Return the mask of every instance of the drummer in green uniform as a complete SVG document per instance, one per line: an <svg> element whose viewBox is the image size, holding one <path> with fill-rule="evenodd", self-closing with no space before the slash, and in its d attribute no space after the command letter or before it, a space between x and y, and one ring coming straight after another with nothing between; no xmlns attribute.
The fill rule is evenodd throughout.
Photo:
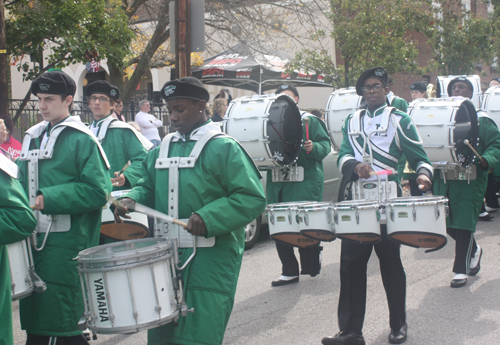
<svg viewBox="0 0 500 345"><path fill-rule="evenodd" d="M11 277L9 271L9 259L6 245L21 241L32 234L36 226L36 220L33 213L30 208L28 200L22 186L17 179L18 175L18 167L0 151L0 185L2 186L0 196L0 326L0 343L5 344L13 344L12 312L11 289Z"/></svg>
<svg viewBox="0 0 500 345"><path fill-rule="evenodd" d="M74 81L62 71L51 71L43 74L32 83L31 92L38 97L39 109L44 121L32 127L26 131L21 155L18 162L20 169L20 179L31 203L36 209L35 214L38 220L37 233L37 242L33 251L35 271L47 285L47 290L43 293L35 293L20 301L21 328L27 331L27 345L48 344L88 344L78 327L78 323L84 311L83 299L77 264L74 259L81 250L98 245L101 222L101 213L111 191L107 160L103 151L93 135L78 117L70 116L69 111L76 89Z"/></svg>
<svg viewBox="0 0 500 345"><path fill-rule="evenodd" d="M500 133L493 120L483 112L478 112L479 131L477 151L482 158L477 158L474 163L477 174L477 178L470 181L464 180L444 180L441 174L435 174L433 194L445 196L449 199L450 215L446 218L447 226L447 233L456 241L453 271L455 274L451 282L451 287L463 287L467 282L468 276L476 276L480 269L480 262L483 251L474 238L474 234L485 192L487 183L488 169L496 165L500 159ZM450 81L447 91L449 95L473 98L473 84L465 77L458 77ZM466 147L465 153L470 152Z"/></svg>
<svg viewBox="0 0 500 345"><path fill-rule="evenodd" d="M100 80L91 83L87 86L85 91L94 119L89 128L94 133L104 150L111 166L109 173L114 190L118 190L131 189L141 177L142 162L145 157L148 150L153 147L152 143L139 133L131 126L112 117L113 110L115 106L115 101L119 99L119 89L115 86L104 80ZM131 164L122 174L118 174L129 160Z"/></svg>
<svg viewBox="0 0 500 345"><path fill-rule="evenodd" d="M143 163L143 179L120 201L125 207L133 209L135 202L146 205L164 213L183 219L187 222L187 231L179 226L176 231L186 236L196 235L197 250L193 260L181 271L185 300L189 307L193 307L195 312L179 318L177 327L172 323L148 331L148 345L177 344L221 344L233 305L235 292L244 249L244 227L265 210L265 199L259 173L252 160L234 139L225 136L211 120L206 118L205 111L210 94L197 78L187 77L167 82L160 92L166 101L172 126L177 131L164 138L159 149L150 151ZM180 241L179 259L184 264L193 251L191 240L184 244ZM125 212L123 208L115 208L115 217ZM169 229L173 232L175 227L171 224Z"/></svg>

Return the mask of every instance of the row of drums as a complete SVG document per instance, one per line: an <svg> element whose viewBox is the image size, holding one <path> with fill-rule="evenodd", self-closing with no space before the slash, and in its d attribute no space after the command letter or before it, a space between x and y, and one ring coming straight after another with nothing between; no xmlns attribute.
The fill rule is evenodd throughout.
<svg viewBox="0 0 500 345"><path fill-rule="evenodd" d="M277 203L268 205L266 210L269 223L270 236L276 241L288 245L305 248L317 245L321 241L332 241L338 238L345 240L368 244L378 243L382 237L380 224L386 224L388 238L398 243L418 248L432 248L436 250L446 245L447 241L446 233L447 199L441 196L412 196L388 199L384 202L361 200L344 201L335 203L317 202L297 202Z"/></svg>

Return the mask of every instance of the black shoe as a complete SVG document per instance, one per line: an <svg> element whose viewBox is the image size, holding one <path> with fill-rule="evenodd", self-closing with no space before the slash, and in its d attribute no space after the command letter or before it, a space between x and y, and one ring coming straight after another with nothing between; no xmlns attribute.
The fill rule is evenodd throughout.
<svg viewBox="0 0 500 345"><path fill-rule="evenodd" d="M388 338L390 343L393 344L399 344L404 343L407 339L407 325L405 324L398 330L391 330L391 333L390 333Z"/></svg>
<svg viewBox="0 0 500 345"><path fill-rule="evenodd" d="M494 219L494 215L493 217L492 215L488 213L489 214L487 214L483 216L479 216L479 218L477 219L484 221L492 221L490 220Z"/></svg>
<svg viewBox="0 0 500 345"><path fill-rule="evenodd" d="M277 280L272 281L272 286L274 287L281 286L293 283L295 283L299 282L299 277L297 276L293 277L289 277L281 275Z"/></svg>
<svg viewBox="0 0 500 345"><path fill-rule="evenodd" d="M480 263L483 251L481 247L480 249L479 258L476 267L469 269L469 276L473 276L477 275L480 270Z"/></svg>
<svg viewBox="0 0 500 345"><path fill-rule="evenodd" d="M326 337L322 339L322 344L325 345L365 345L365 342L363 336L355 334L356 333L349 333L341 331L338 334L333 337Z"/></svg>
<svg viewBox="0 0 500 345"><path fill-rule="evenodd" d="M467 282L467 278L462 274L458 277L457 278L458 273L453 280L452 278L450 285L452 288L457 288L465 286Z"/></svg>

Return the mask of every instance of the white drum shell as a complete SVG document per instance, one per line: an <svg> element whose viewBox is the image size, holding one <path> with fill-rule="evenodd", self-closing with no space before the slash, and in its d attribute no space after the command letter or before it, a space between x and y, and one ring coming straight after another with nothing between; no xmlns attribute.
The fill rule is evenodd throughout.
<svg viewBox="0 0 500 345"><path fill-rule="evenodd" d="M86 258L85 262L81 261L79 255L80 273L84 288L84 293L87 298L87 306L90 312L90 320L87 326L93 331L104 334L131 333L157 327L170 322L177 318L179 312L173 287L173 274L174 270L173 259L170 242L170 246L165 247L157 259L148 255L142 256L138 255L125 256L121 259L113 258L108 261L100 259L94 264ZM143 240L133 240L111 244L113 245ZM110 244L93 248L104 248ZM164 239L155 239L161 241L167 241Z"/></svg>
<svg viewBox="0 0 500 345"><path fill-rule="evenodd" d="M339 89L332 93L328 99L325 111L325 120L330 137L335 147L338 149L342 143L343 137L341 128L343 127L346 118L352 113L360 109L362 97L357 94L355 88L349 88L347 89Z"/></svg>
<svg viewBox="0 0 500 345"><path fill-rule="evenodd" d="M12 296L13 301L21 299L30 295L34 289L34 284L29 273L29 261L27 245L29 245L26 239L18 242L7 245L11 278Z"/></svg>
<svg viewBox="0 0 500 345"><path fill-rule="evenodd" d="M458 100L451 98L449 99L431 99L427 100L421 99L414 102L408 109L408 113L417 127L423 142L423 148L432 164L449 164L460 163L454 152L454 147L455 141L453 128L456 114L463 100Z"/></svg>
<svg viewBox="0 0 500 345"><path fill-rule="evenodd" d="M439 85L441 91L440 98L447 98L453 96L448 94L447 89L450 81L458 77L466 77L472 84L474 89L473 92L472 101L476 109L480 109L481 106L483 93L482 93L480 76L476 75L467 75L469 76L461 75L454 76L437 76L437 82Z"/></svg>
<svg viewBox="0 0 500 345"><path fill-rule="evenodd" d="M320 229L333 232L334 228L333 218L332 214L332 210L327 206L316 205L316 206L304 208L299 207L299 219L301 220L299 224L299 230Z"/></svg>
<svg viewBox="0 0 500 345"><path fill-rule="evenodd" d="M358 235L360 242L363 241L363 235L374 236L380 238L380 228L378 208L378 203L370 202L358 203L354 201L350 202L343 202L335 204L334 207L335 232L338 238L344 235Z"/></svg>
<svg viewBox="0 0 500 345"><path fill-rule="evenodd" d="M386 208L387 216L387 235L390 237L397 233L418 233L432 235L446 239L446 211L445 207L447 200L442 197L437 196L435 197L423 197L397 198L389 199L387 202L388 207ZM416 245L419 247L433 247L433 243L427 243L430 241L438 242L437 238L426 239L426 236L423 236L421 245Z"/></svg>
<svg viewBox="0 0 500 345"><path fill-rule="evenodd" d="M492 120L496 123L497 127L500 127L500 86L492 86L486 90L481 108L481 110L485 111Z"/></svg>

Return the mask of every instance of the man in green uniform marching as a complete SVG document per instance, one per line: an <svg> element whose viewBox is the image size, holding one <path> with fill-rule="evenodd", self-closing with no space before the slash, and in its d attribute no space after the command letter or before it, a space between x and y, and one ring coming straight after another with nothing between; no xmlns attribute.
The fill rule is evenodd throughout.
<svg viewBox="0 0 500 345"><path fill-rule="evenodd" d="M119 91L117 87L104 80L100 80L91 83L87 86L85 91L94 119L89 128L95 135L102 146L110 164L111 168L109 172L111 180L113 186L113 190L119 190L130 189L135 186L137 182L141 177L142 162L145 157L148 150L153 147L152 143L139 133L130 125L117 120L111 116L115 105L115 101L119 98ZM130 166L121 175L119 172L129 160L131 162Z"/></svg>
<svg viewBox="0 0 500 345"><path fill-rule="evenodd" d="M455 274L451 282L451 287L463 287L467 282L467 276L476 276L480 269L480 262L483 251L474 238L474 234L487 185L488 168L496 165L500 159L500 133L494 121L483 112L477 112L479 127L477 151L482 158L475 160L473 169L476 169L477 177L469 182L465 180L444 180L442 174L435 174L433 194L445 196L449 199L450 214L447 218L447 233L456 241L455 258L453 269ZM472 98L473 92L473 85L466 77L458 77L450 81L448 88L448 94L454 97L459 96L466 98Z"/></svg>
<svg viewBox="0 0 500 345"><path fill-rule="evenodd" d="M28 200L22 186L17 179L18 175L18 167L0 151L0 250L0 345L9 345L14 344L12 323L11 276L9 272L9 259L6 245L21 241L31 235L36 226L36 220L33 213L30 208Z"/></svg>
<svg viewBox="0 0 500 345"><path fill-rule="evenodd" d="M38 220L37 233L37 241L33 245L34 266L37 273L47 285L47 289L44 293L31 295L20 301L21 328L27 331L27 345L50 344L88 344L78 327L78 323L84 311L83 299L77 264L75 258L81 250L98 245L102 210L111 191L107 159L99 144L93 135L78 117L69 116L69 111L76 89L74 81L62 71L45 72L31 84L31 92L38 97L39 109L44 121L26 131L21 155L19 159L20 179L31 203L36 209L35 214Z"/></svg>
<svg viewBox="0 0 500 345"><path fill-rule="evenodd" d="M304 178L302 182L273 182L271 171L268 171L266 191L268 204L299 201L322 201L324 184L323 159L332 151L331 142L324 122L313 115L306 112L301 112L302 120L308 118L308 135L306 131L306 126L303 127L304 146L301 148L297 164L304 169ZM272 282L272 286L282 286L299 281L299 265L294 253L294 248L289 245L276 242L276 247L282 266L282 273L279 278ZM315 276L320 273L321 265L320 253L322 249L319 245L307 248L299 248L301 267L300 274ZM297 104L299 100L298 90L292 85L284 84L277 88L276 94L284 93L292 97Z"/></svg>
<svg viewBox="0 0 500 345"><path fill-rule="evenodd" d="M404 153L410 164L417 171L417 181L423 191L430 190L433 169L422 147L418 142L418 134L408 114L387 106L388 82L388 75L383 67L376 67L364 71L357 80L356 87L357 94L364 97L368 108L349 115L342 128L343 138L338 157L338 165L343 175L351 181L378 182L376 176L370 174L371 170L379 171L388 169L396 171L400 157ZM385 224L380 224L380 231L382 238L377 244L367 244L342 239L340 270L341 285L338 308L338 319L340 331L336 336L323 338L322 343L326 345L365 345L362 330L366 308L367 280L367 264L374 248L379 259L381 275L389 306L391 331L388 338L390 343L399 344L407 341L406 306L406 277L400 255L400 244L390 241L387 236L387 228ZM390 175L388 184L394 184L393 192L396 188L400 197L401 193L397 175ZM365 140L370 142L365 146Z"/></svg>
<svg viewBox="0 0 500 345"><path fill-rule="evenodd" d="M177 131L164 138L160 147L149 152L143 163L144 178L121 201L124 207L133 209L135 201L187 222L187 229L169 224L169 237L178 239L180 261L184 263L193 252L193 234L196 238L197 250L193 260L181 271L185 300L189 307L194 307L194 312L179 318L177 327L172 323L148 331L148 345L177 344L221 344L233 305L235 292L244 249L244 227L265 210L265 199L259 173L252 160L235 140L222 134L219 126L206 119L205 108L210 95L200 81L192 77L186 77L168 82L163 86L161 93L167 104L172 126ZM116 207L114 217L125 214L125 209Z"/></svg>

